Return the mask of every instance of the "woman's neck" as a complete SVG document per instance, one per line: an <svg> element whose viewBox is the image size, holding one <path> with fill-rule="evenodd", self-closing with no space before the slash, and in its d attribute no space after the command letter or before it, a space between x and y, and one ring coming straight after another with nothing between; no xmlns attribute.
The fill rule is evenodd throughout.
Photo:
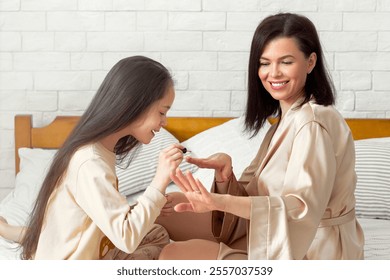
<svg viewBox="0 0 390 280"><path fill-rule="evenodd" d="M286 100L281 100L279 101L281 112L281 119L286 115L289 110L304 98L304 91L302 94L297 96L294 100L284 101Z"/></svg>

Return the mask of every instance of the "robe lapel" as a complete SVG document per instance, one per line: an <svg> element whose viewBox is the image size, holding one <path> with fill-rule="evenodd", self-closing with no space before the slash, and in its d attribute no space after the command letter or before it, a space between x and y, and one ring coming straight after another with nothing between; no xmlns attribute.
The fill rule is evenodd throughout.
<svg viewBox="0 0 390 280"><path fill-rule="evenodd" d="M260 148L258 156L258 161L260 164L256 172L255 173L255 177L258 177L259 175L266 165L268 163L269 159L274 152L276 144L272 146L274 147L270 147L271 140L276 130L278 124L274 124L269 130L266 135Z"/></svg>
<svg viewBox="0 0 390 280"><path fill-rule="evenodd" d="M268 151L271 140L275 132L277 125L273 125L268 131L263 140L255 159L252 163L250 167L258 167L252 170L247 169L248 173L244 172L244 176L242 176L240 180L244 180L244 181L248 180L248 184L246 186L246 192L251 196L256 196L260 194L258 187L258 179L259 175L265 166L267 162L266 158L270 159L269 158L269 151Z"/></svg>

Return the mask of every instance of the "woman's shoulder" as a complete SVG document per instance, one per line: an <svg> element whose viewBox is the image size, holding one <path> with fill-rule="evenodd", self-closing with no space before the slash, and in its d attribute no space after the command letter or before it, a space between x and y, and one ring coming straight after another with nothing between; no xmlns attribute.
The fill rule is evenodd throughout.
<svg viewBox="0 0 390 280"><path fill-rule="evenodd" d="M341 133L342 131L347 132L349 128L343 117L340 113L335 107L330 105L328 106L320 105L313 102L309 102L302 106L301 119L301 124L303 125L307 123L312 122L316 123L324 128L325 130L330 131L336 130Z"/></svg>
<svg viewBox="0 0 390 280"><path fill-rule="evenodd" d="M335 120L343 120L343 118L336 108L335 107L331 105L327 106L317 104L313 102L308 102L308 106L310 109L312 116L313 120L322 123L322 122L330 119Z"/></svg>
<svg viewBox="0 0 390 280"><path fill-rule="evenodd" d="M297 125L298 123L303 125L309 122L316 122L321 123L325 122L330 119L335 120L343 120L343 118L339 112L332 106L326 106L317 104L313 102L308 102L294 110L294 114L292 114Z"/></svg>

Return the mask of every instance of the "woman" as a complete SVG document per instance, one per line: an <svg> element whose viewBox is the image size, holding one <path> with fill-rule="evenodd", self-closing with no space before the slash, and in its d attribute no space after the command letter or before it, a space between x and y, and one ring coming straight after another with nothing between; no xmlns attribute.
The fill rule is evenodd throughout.
<svg viewBox="0 0 390 280"><path fill-rule="evenodd" d="M118 191L117 178L115 172L116 157L122 158L140 143L148 144L156 133L167 124L166 115L174 100L173 81L167 69L161 64L146 57L137 56L122 59L110 70L89 106L73 131L56 155L41 188L27 228L21 228L22 236L21 245L23 249L22 255L24 259L128 259L136 258L145 259L156 259L163 246L170 241L165 229L153 223L166 202L165 191L170 181L170 173L174 172L183 159L182 145L175 144L167 148L160 153L157 171L151 184L139 199L137 204L131 208L124 197ZM9 236L15 237L14 233L8 231Z"/></svg>
<svg viewBox="0 0 390 280"><path fill-rule="evenodd" d="M191 174L182 174L179 169L172 178L180 187L188 201L178 203L174 209L179 212L187 211L201 213L212 211L212 227L215 239L220 242L199 239L173 243L166 246L160 255L161 259L195 258L224 259L362 259L364 238L362 230L355 217L354 211L355 203L354 192L356 183L354 142L349 129L343 118L333 106L335 99L333 85L326 71L321 47L316 29L310 20L303 16L287 13L282 13L265 18L256 29L251 46L248 75L248 98L245 122L247 130L256 135L268 118L277 116L276 120L265 137L257 155L237 182L232 169L231 158L225 154L215 154L206 159L187 159L200 167L215 169L215 180L212 193L207 192L201 182L193 178Z"/></svg>

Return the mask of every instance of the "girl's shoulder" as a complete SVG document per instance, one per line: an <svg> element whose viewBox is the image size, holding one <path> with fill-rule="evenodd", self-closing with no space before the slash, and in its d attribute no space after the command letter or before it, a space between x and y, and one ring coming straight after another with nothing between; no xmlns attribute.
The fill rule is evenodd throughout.
<svg viewBox="0 0 390 280"><path fill-rule="evenodd" d="M114 169L116 160L115 154L111 152L104 148L104 146L99 143L92 143L81 147L76 151L72 157L70 164L73 168L78 169L84 165L92 165L108 167L111 169Z"/></svg>

